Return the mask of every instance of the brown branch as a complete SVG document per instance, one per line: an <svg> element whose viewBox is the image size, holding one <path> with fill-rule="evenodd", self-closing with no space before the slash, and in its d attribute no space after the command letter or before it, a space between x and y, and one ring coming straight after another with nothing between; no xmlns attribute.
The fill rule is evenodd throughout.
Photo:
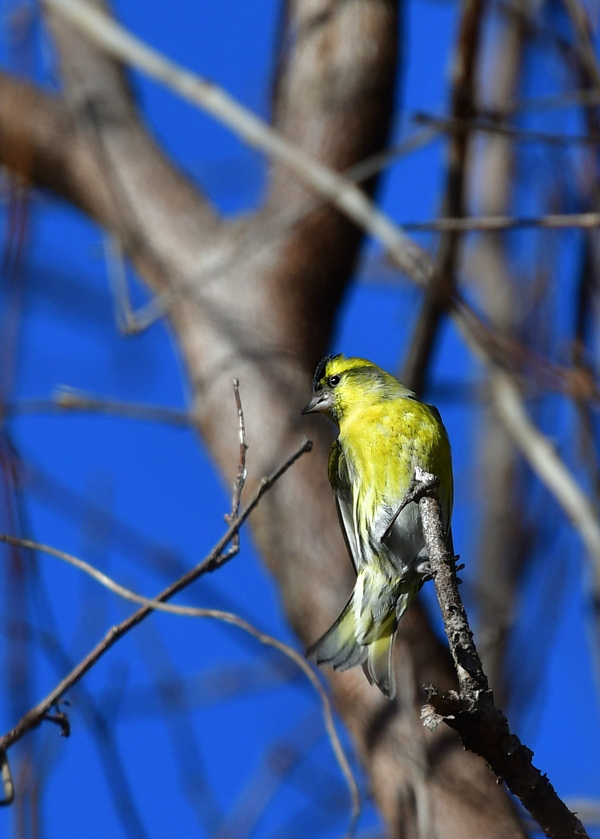
<svg viewBox="0 0 600 839"><path fill-rule="evenodd" d="M236 520L239 516L242 492L246 482L247 476L246 459L247 451L245 419L239 388L239 381L236 377L233 381L234 394L238 416L239 436L239 452L238 471L233 485L232 502L232 509L230 514L225 517L227 523L231 523ZM235 535L232 541L232 545L230 550L235 551L239 550L239 530Z"/></svg>
<svg viewBox="0 0 600 839"><path fill-rule="evenodd" d="M447 231L439 243L432 275L427 286L426 293L410 343L410 349L404 365L401 377L409 387L420 394L424 389L428 367L434 354L441 324L448 311L449 305L455 289L457 264L460 256L460 234L454 231ZM475 82L484 10L483 0L467 0L463 5L454 59L453 82L450 107L453 118L468 125L475 111ZM467 159L469 132L455 133L450 137L443 212L452 216L463 216L466 210Z"/></svg>
<svg viewBox="0 0 600 839"><path fill-rule="evenodd" d="M193 418L189 412L153 405L146 405L112 400L87 393L71 387L62 386L57 388L50 399L24 399L6 403L3 407L4 414L10 416L41 413L65 413L79 411L117 416L130 419L155 422L178 426L187 427L193 424Z"/></svg>
<svg viewBox="0 0 600 839"><path fill-rule="evenodd" d="M551 134L520 129L474 119L460 119L453 117L439 117L423 113L416 113L413 118L417 124L423 124L454 135L475 132L491 134L507 138L520 143L531 143L562 147L568 147L573 145L600 146L600 136L585 134L578 135L556 134Z"/></svg>
<svg viewBox="0 0 600 839"><path fill-rule="evenodd" d="M421 253L366 197L364 193L319 160L325 150L321 142L313 156L295 142L290 142L285 135L305 137L306 145L319 137L311 129L308 136L300 125L289 126L278 108L281 131L277 131L213 83L182 68L143 42L113 20L102 10L80 0L46 0L46 5L80 31L102 51L118 62L127 62L172 88L235 131L249 145L267 153L275 166L293 174L294 183L302 182L312 191L324 196L343 211L355 224L375 226L389 242L399 265L408 273L426 279L421 267ZM381 91L376 98L378 119L372 121L378 126L375 138L367 131L363 150L350 143L346 154L341 153L347 141L335 147L336 166L351 166L362 151L361 159L369 154L366 149L383 142L387 133L387 124L382 123L382 113L389 117L393 86L388 79L390 62L386 61L379 71L386 80L386 97ZM332 9L312 22L312 12L301 21L307 28L306 39L315 38L314 22L320 30L328 17L334 25L340 16L349 15L351 31L361 34L358 44L364 44L363 64L377 55L379 65L384 63L379 51L375 54L360 27L373 5L368 3L339 10L333 2ZM381 11L369 25L376 27L381 43L378 49L395 56L394 6L387 1L376 4ZM280 200L275 198L275 187L265 210L267 216L275 207L291 205L294 191ZM127 159L128 148L121 148L123 158L116 161L121 168L122 188L134 177L123 165ZM319 112L323 118L334 110L325 95L320 104ZM392 43L383 45L382 28ZM140 166L136 159L126 161L136 169ZM371 101L362 90L361 104ZM326 64L322 70L332 75L331 65ZM147 232L148 224L141 224L141 232ZM355 55L351 61L354 72L357 60ZM153 166L157 167L160 161L152 159ZM363 66L361 77L367 72ZM320 95L327 94L327 88Z"/></svg>
<svg viewBox="0 0 600 839"><path fill-rule="evenodd" d="M498 232L529 228L566 229L595 229L600 227L600 213L592 212L557 214L550 214L533 217L515 217L502 215L467 217L442 218L428 222L405 222L401 225L407 230L423 231L456 232Z"/></svg>
<svg viewBox="0 0 600 839"><path fill-rule="evenodd" d="M12 730L0 738L0 754L17 742L30 730L40 725L44 717L66 692L73 687L119 639L154 612L154 607L144 606L119 624L111 628L107 634L69 674L39 703L25 714ZM303 442L281 465L271 476L263 478L248 505L235 521L231 523L225 534L205 559L158 595L155 600L159 602L167 601L206 573L214 571L234 556L234 552L225 550L249 516L257 506L263 496L298 459L312 448L312 442L306 438ZM1 541L10 542L12 537L0 536Z"/></svg>
<svg viewBox="0 0 600 839"><path fill-rule="evenodd" d="M560 799L549 780L532 763L533 753L511 732L506 717L495 705L476 647L459 591L454 558L446 547L446 536L443 529L441 508L435 488L436 477L421 471L415 478L424 491L419 505L425 540L445 629L458 678L459 690L442 692L430 686L427 691L428 703L423 710L424 724L433 731L442 720L459 733L465 747L483 757L493 771L521 801L549 838L556 839L581 839L588 836L581 822Z"/></svg>
<svg viewBox="0 0 600 839"><path fill-rule="evenodd" d="M594 37L586 8L579 0L561 0L570 18L577 37L577 53L589 82L597 90L600 86L600 68L594 44Z"/></svg>
<svg viewBox="0 0 600 839"><path fill-rule="evenodd" d="M93 566L77 557L47 545L29 540L0 533L0 541L31 550L39 551L55 557L83 571L109 590L128 601L143 605L145 609L181 616L197 618L211 618L236 626L263 644L277 650L293 662L307 677L321 700L325 725L335 757L347 783L351 799L351 817L347 837L352 835L361 811L360 796L357 784L336 731L331 703L319 679L303 656L287 644L260 630L236 614L216 609L178 605L163 602L160 598L152 599L144 597L121 585ZM15 796L5 747L0 752L0 760L6 798L0 802L0 807L11 803ZM60 726L62 736L70 737L70 722L65 712L58 710L53 713L46 712L41 715L39 722L50 721ZM224 555L220 555L220 565L235 554L233 547ZM234 492L234 500L237 496L237 486ZM53 704L57 706L58 700Z"/></svg>

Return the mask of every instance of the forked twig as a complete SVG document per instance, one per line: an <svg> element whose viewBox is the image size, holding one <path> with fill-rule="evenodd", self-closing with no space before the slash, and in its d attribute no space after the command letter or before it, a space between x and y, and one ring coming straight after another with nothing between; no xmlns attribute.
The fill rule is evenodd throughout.
<svg viewBox="0 0 600 839"><path fill-rule="evenodd" d="M133 308L129 291L126 268L122 249L116 237L106 235L103 239L108 278L113 297L115 320L119 331L125 335L133 335L140 334L166 315L171 296L170 292L166 291L154 296L136 311Z"/></svg>
<svg viewBox="0 0 600 839"><path fill-rule="evenodd" d="M136 603L151 611L158 611L185 617L216 619L238 627L255 638L262 644L276 649L288 658L302 671L318 694L322 704L325 726L339 767L346 780L351 797L352 807L351 827L348 835L352 833L360 812L360 796L357 784L336 731L331 704L327 694L316 674L303 656L287 644L260 630L236 614L220 610L172 604L144 597L123 586L93 566L77 557L47 545L26 539L0 534L0 541L48 554L61 560L85 573L115 594L128 601ZM61 712L52 714L45 712L39 721L47 720L60 724L63 734L68 735L68 721L65 714ZM6 753L4 749L0 754L6 759ZM6 799L3 804L12 803ZM4 798L8 799L6 789Z"/></svg>
<svg viewBox="0 0 600 839"><path fill-rule="evenodd" d="M88 654L40 703L26 713L12 730L0 738L0 752L7 749L23 737L25 733L39 725L43 717L65 692L73 687L118 640L152 613L155 607L144 606L127 619L110 629L103 639ZM263 478L248 505L230 526L208 556L157 596L155 600L159 602L167 601L206 573L213 571L227 562L234 554L230 551L225 553L225 549L258 504L263 496L284 473L306 452L312 449L312 442L306 437L303 442L270 477ZM0 540L8 542L15 537L2 536Z"/></svg>
<svg viewBox="0 0 600 839"><path fill-rule="evenodd" d="M4 788L4 799L0 804L10 804L14 797L13 784L6 750L19 740L29 731L49 719L60 724L65 735L68 730L62 717L50 713L65 692L74 686L118 640L156 610L161 608L167 611L179 610L183 607L165 607L165 602L203 575L223 565L239 552L238 534L241 527L256 507L263 496L302 455L312 449L312 441L306 438L272 475L262 479L245 509L240 513L241 495L246 478L246 459L245 426L238 381L234 379L234 393L238 412L240 440L240 461L232 498L232 513L226 517L229 527L221 539L206 558L195 567L182 576L153 600L142 598L115 583L106 576L83 561L55 549L8 535L0 535L0 541L40 550L69 562L94 577L121 596L143 604L134 614L110 629L106 635L70 673L37 705L26 713L13 729L0 738L0 772ZM311 682L316 678L311 670ZM274 640L273 646L281 643Z"/></svg>

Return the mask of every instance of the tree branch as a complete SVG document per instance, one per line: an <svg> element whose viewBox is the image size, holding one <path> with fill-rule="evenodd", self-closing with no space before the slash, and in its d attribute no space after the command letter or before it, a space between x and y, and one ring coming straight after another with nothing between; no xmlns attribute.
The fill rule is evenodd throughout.
<svg viewBox="0 0 600 839"><path fill-rule="evenodd" d="M40 724L44 717L66 692L72 688L118 640L150 615L158 607L146 605L116 626L112 627L106 635L86 657L37 705L26 713L12 730L0 738L0 754L20 740L26 733ZM235 551L224 552L243 524L257 506L264 495L301 456L312 449L312 442L306 438L303 442L279 467L271 476L263 478L249 503L243 511L231 524L221 539L205 559L159 594L154 600L160 603L168 600L191 584L204 574L215 570L235 556ZM0 541L10 542L14 541L14 537L0 535ZM47 551L64 559L64 554L49 548ZM89 567L83 562L79 567L89 573Z"/></svg>
<svg viewBox="0 0 600 839"><path fill-rule="evenodd" d="M435 487L437 477L421 472L414 477L421 485L423 493L419 506L428 555L446 632L459 683L459 691L440 692L432 686L427 689L428 704L423 711L424 723L433 731L442 720L458 732L465 747L484 758L492 770L520 800L547 835L553 839L572 839L589 837L582 824L558 796L549 780L532 763L533 752L521 743L518 737L510 732L508 721L502 712L494 706L493 696L480 660L459 591L454 558L447 549L440 505Z"/></svg>
<svg viewBox="0 0 600 839"><path fill-rule="evenodd" d="M409 387L420 394L424 389L427 371L437 345L440 327L447 314L456 284L456 272L460 255L461 236L457 231L445 231L438 245L435 262L409 346L409 354L404 363L401 377ZM485 7L481 0L469 0L462 5L462 12L453 63L451 100L450 107L453 118L469 121L475 110L475 84L482 27ZM451 134L449 145L445 190L442 213L461 217L466 211L467 183L467 153L469 145L469 132Z"/></svg>
<svg viewBox="0 0 600 839"><path fill-rule="evenodd" d="M330 700L319 679L303 656L287 644L260 630L236 614L221 610L164 603L160 598L152 599L144 597L121 585L93 566L77 557L44 544L0 533L0 541L9 544L44 553L59 559L85 573L113 593L126 600L141 605L150 612L157 611L178 616L215 619L237 627L251 635L262 644L276 649L290 660L304 673L319 696L322 706L325 725L335 757L348 785L352 804L350 825L347 836L351 836L360 814L360 796L357 784L336 731ZM5 744L3 737L0 741L0 767L4 781L5 797L0 806L11 804L14 797L6 750L11 744ZM70 736L70 727L67 715L63 712L51 713L47 711L40 714L39 722L50 721L59 725L64 736ZM237 518L233 523L238 527L232 538L239 534L239 523ZM112 637L117 635L119 626L111 629ZM60 696L51 704L56 706Z"/></svg>
<svg viewBox="0 0 600 839"><path fill-rule="evenodd" d="M498 232L530 228L554 229L595 229L600 227L600 213L594 212L582 212L584 213L551 214L529 217L514 217L506 215L496 215L469 217L440 218L432 221L424 222L404 222L402 226L405 230L445 232L449 231L464 232Z"/></svg>
<svg viewBox="0 0 600 839"><path fill-rule="evenodd" d="M99 10L78 0L44 0L46 6L64 17L100 47L114 57L128 63L163 83L231 128L251 146L265 152L276 162L282 163L308 186L343 210L353 221L362 227L368 225L378 231L377 235L386 240L400 268L410 275L427 279L420 266L421 258L420 250L411 242L373 205L359 188L314 159L301 148L293 144L216 85L180 67L140 40Z"/></svg>

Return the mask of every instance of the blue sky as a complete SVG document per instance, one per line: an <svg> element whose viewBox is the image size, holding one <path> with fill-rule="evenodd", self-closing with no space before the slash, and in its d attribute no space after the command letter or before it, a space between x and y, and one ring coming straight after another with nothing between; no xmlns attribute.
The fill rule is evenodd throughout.
<svg viewBox="0 0 600 839"><path fill-rule="evenodd" d="M318 702L307 681L238 630L215 623L159 615L140 627L104 658L70 697L71 738L65 741L49 723L16 746L14 763L29 753L42 777L41 836L239 836L239 823L256 822L251 836L310 835L339 836L347 820L347 793L324 733ZM150 597L207 553L223 532L230 492L215 474L199 437L190 429L114 417L33 413L12 417L5 426L21 460L25 527L30 537L83 557L133 589ZM180 359L168 327L160 322L139 336L124 338L117 331L105 262L103 234L79 214L46 197L32 199L12 402L47 397L62 385L114 399L186 409L188 393ZM536 674L534 689L511 723L563 797L600 799L600 728L598 712L598 661L593 662L587 571L579 540L562 527L556 544L533 567L524 590L511 662ZM131 608L74 570L47 556L28 557L27 583L16 588L9 569L0 604L3 666L12 672L6 635L25 604L28 611L28 638L21 648L29 666L20 692L0 692L0 722L3 731L53 687L69 661L75 662ZM176 61L213 80L261 115L268 114L270 72L278 9L275 2L180 3L168 8L155 0L121 0L117 10L125 25ZM259 201L265 164L223 128L155 84L137 76L135 82L150 126L168 150L226 214L247 210ZM368 247L369 264L347 296L333 349L368 357L391 370L397 370L419 299L409 285L391 282L376 248ZM456 5L415 0L407 5L404 109L444 112ZM193 587L179 602L230 609L279 638L298 646L285 621L274 584L253 553L249 531L244 531L241 555L229 566ZM456 469L455 542L467 566L463 574L468 598L478 534L473 525L479 501L471 479L476 460L477 414L467 402L437 400L452 439ZM395 165L382 190L382 205L397 220L417 220L435 217L445 149L440 140ZM477 381L480 373L452 326L447 326L434 371L432 389ZM168 685L183 674L186 713L163 712L158 684ZM133 809L122 821L116 812L123 787L115 754L131 780ZM36 47L36 76L51 78L51 49L43 37ZM543 637L535 639L547 591L560 591ZM19 836L16 809L0 812L0 835ZM575 234L568 234L560 245L567 283ZM366 835L380 824L367 800L360 830ZM547 128L572 131L572 119L548 116ZM270 792L263 811L253 815L251 803L260 790ZM558 428L569 434L568 409L559 408ZM131 276L134 299L141 304L149 297ZM1 528L9 531L16 521L5 506ZM174 746L185 751L185 773L174 757ZM553 515L554 505L542 499L540 515ZM548 92L561 81L558 71L548 80ZM282 781L273 767L290 766ZM89 733L94 712L97 734Z"/></svg>

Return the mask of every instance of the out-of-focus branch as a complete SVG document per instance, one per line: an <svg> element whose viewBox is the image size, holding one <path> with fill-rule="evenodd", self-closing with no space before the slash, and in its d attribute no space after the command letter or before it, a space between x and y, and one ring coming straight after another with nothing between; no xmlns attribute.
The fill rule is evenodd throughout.
<svg viewBox="0 0 600 839"><path fill-rule="evenodd" d="M251 146L267 153L274 161L281 162L306 184L337 206L361 227L369 226L377 237L385 240L401 270L424 281L426 275L421 266L421 252L393 223L371 203L360 189L329 168L319 163L214 84L180 67L156 50L148 46L102 12L78 0L44 0L46 6L65 17L95 43L114 57L130 64L162 82L186 99L199 106L231 128Z"/></svg>
<svg viewBox="0 0 600 839"><path fill-rule="evenodd" d="M553 110L571 109L589 106L600 106L600 88L591 88L566 91L556 94L525 99L516 99L506 103L496 112L502 117L518 113L532 113Z"/></svg>
<svg viewBox="0 0 600 839"><path fill-rule="evenodd" d="M561 0L571 20L577 36L577 50L590 82L596 89L600 88L600 68L595 47L589 18L585 6L578 0Z"/></svg>
<svg viewBox="0 0 600 839"><path fill-rule="evenodd" d="M476 587L478 594L478 626L482 658L497 701L503 708L507 705L512 685L511 673L505 663L514 616L517 612L517 584L522 568L529 557L525 523L527 490L523 489L518 470L522 467L518 448L497 415L488 397L483 404L478 429L478 471L482 487L481 523L477 553L480 559L476 571ZM477 289L496 334L515 336L522 346L528 347L534 339L521 329L522 308L518 294L520 283L512 283L507 239L498 232L490 232L471 241L464 273L477 276ZM490 134L479 139L473 170L487 173L475 179L471 186L471 202L484 213L509 213L514 193L515 160L516 146L506 135ZM515 17L498 22L496 36L488 51L489 82L482 98L492 110L501 110L505 102L511 100L519 89L527 43L526 27ZM534 361L512 368L517 377L522 373L539 383L542 377L541 366ZM532 6L531 0L522 0L524 9Z"/></svg>
<svg viewBox="0 0 600 839"><path fill-rule="evenodd" d="M324 190L313 173L306 176L291 142L273 165L287 168L315 194L330 201L307 225L284 229L271 248L254 247L271 229L271 221L286 204L272 193L268 211L221 226L205 212L193 189L183 190L150 148L124 102L120 131L111 131L111 123L77 113L77 132L83 122L86 140L99 160L93 165L110 183L102 186L107 211L97 219L114 231L138 270L153 287L190 291L184 302L176 295L168 311L189 371L198 425L224 475L231 479L235 436L226 432L226 395L231 375L243 376L249 398L245 407L256 438L250 486L290 448L301 428L298 413L313 368L329 337L333 316L359 245L358 227L368 229L423 287L433 272L427 256L411 241L412 261L406 258L405 237L359 190L344 192L345 183L327 171ZM286 60L303 92L317 87L328 93L323 102L344 105L346 131L319 133L316 123L299 137L304 154L311 143L327 151L316 159L335 167L338 143L348 168L366 156L364 138L385 134L390 114L375 129L363 127L360 116L370 112L368 74L381 52L390 53L389 0L365 0L315 3L296 0L288 5L306 25L286 32ZM331 526L333 509L326 477L303 460L270 492L252 518L257 544L278 580L288 616L298 634L306 640L334 609L347 561L340 534ZM414 719L374 694L360 673L333 674L331 682L340 709L368 769L375 798L392 832L414 833L413 773L406 770L404 729ZM450 839L468 835L514 837L520 828L512 810L477 757L466 753L442 731L427 740L424 772L432 799L434 827ZM405 619L414 629L411 645L416 680L422 683L427 672L437 684L451 680L447 660L417 608ZM458 297L450 306L475 343L480 340L490 358L496 358L489 332ZM331 49L312 60L309 48L301 65L294 63L297 45L320 44L323 37ZM349 37L372 11L378 12L378 29L371 38ZM290 138L294 120L286 121L285 97L296 81L278 92L277 120ZM348 100L347 76L338 67L347 66L365 82ZM394 62L385 61L388 91L393 88ZM326 457L326 434L316 431L320 456ZM78 85L67 83L67 101L74 103ZM85 38L86 48L101 53L93 34ZM157 163L162 189L155 188L152 168ZM335 61L341 50L347 57L345 65ZM69 43L77 50L80 31ZM340 224L340 210L352 220ZM487 803L484 813L477 803L484 797ZM350 31L336 25L347 20Z"/></svg>
<svg viewBox="0 0 600 839"><path fill-rule="evenodd" d="M474 119L460 119L452 117L439 117L421 113L414 114L414 119L417 124L423 124L454 135L475 132L497 135L511 139L517 142L538 144L561 147L568 147L573 145L600 146L600 136L585 134L576 135L560 134L551 134L520 129Z"/></svg>
<svg viewBox="0 0 600 839"><path fill-rule="evenodd" d="M193 418L189 412L158 406L123 402L109 399L87 393L74 388L64 386L56 389L50 399L26 399L8 403L3 408L4 414L10 416L38 413L66 413L79 411L117 416L130 419L162 423L176 426L187 427L193 424Z"/></svg>
<svg viewBox="0 0 600 839"><path fill-rule="evenodd" d="M490 370L490 384L496 411L513 438L540 479L550 490L580 534L593 562L595 573L600 575L600 533L596 508L581 488L548 439L543 436L528 416L517 388L510 376L502 370Z"/></svg>
<svg viewBox="0 0 600 839"><path fill-rule="evenodd" d="M15 793L14 784L6 750L0 750L0 776L2 781L4 798L0 802L0 806L9 806L14 802Z"/></svg>
<svg viewBox="0 0 600 839"><path fill-rule="evenodd" d="M515 217L504 215L489 215L469 217L440 218L432 221L422 222L404 222L402 226L405 230L445 232L449 231L466 232L498 232L529 228L566 229L595 229L600 227L600 213L591 212L556 214L548 214L530 217Z"/></svg>
<svg viewBox="0 0 600 839"><path fill-rule="evenodd" d="M438 478L426 472L415 477L424 494L419 505L425 540L445 629L457 673L459 691L440 692L431 686L428 690L428 703L423 712L425 725L433 729L443 720L459 733L465 747L482 756L495 773L521 801L549 838L560 839L589 838L580 820L570 811L558 796L548 778L532 764L533 752L521 743L518 737L511 733L506 717L495 705L476 647L459 591L454 558L447 549L440 505L435 488Z"/></svg>
<svg viewBox="0 0 600 839"><path fill-rule="evenodd" d="M0 738L0 754L19 740L30 730L38 726L43 718L65 693L75 685L118 640L154 612L155 606L146 605L117 626L113 627L96 647L36 706L26 713L13 729ZM302 455L311 450L311 440L305 439L292 455L269 477L262 480L249 503L241 514L231 524L221 539L205 559L153 599L161 603L170 599L204 574L215 570L233 557L235 552L225 550L244 523L259 503L263 496ZM78 560L80 569L90 573L90 566ZM0 540L9 543L14 543L14 537L3 535ZM61 552L48 548L47 551L58 557Z"/></svg>
<svg viewBox="0 0 600 839"><path fill-rule="evenodd" d="M440 325L448 312L449 302L454 292L456 272L460 246L460 233L447 230L440 240L433 270L426 289L426 293L410 344L409 353L404 365L401 377L411 389L421 394L425 384L427 370L436 348ZM456 45L452 75L451 112L454 118L468 123L475 112L475 80L484 10L484 5L481 0L469 0L464 3ZM442 214L461 217L466 211L467 159L469 136L468 131L454 134L450 137L445 191Z"/></svg>
<svg viewBox="0 0 600 839"><path fill-rule="evenodd" d="M209 618L225 622L241 629L265 645L274 648L291 660L307 677L318 694L322 704L325 724L335 757L346 779L351 796L352 808L350 835L360 814L360 797L357 784L336 731L330 700L319 679L303 656L287 644L260 630L236 614L216 609L178 605L163 602L164 593L155 599L146 598L121 585L95 567L75 556L35 541L0 534L1 542L45 553L61 560L87 574L113 593L128 601L141 605L148 614L158 611L179 616L198 618ZM3 773L10 779L9 770L4 768L7 763L6 750L11 744L2 738L0 742L0 758ZM119 630L124 623L130 625L130 617L119 626L113 628L107 637L111 639L103 653L124 633ZM49 707L55 705L64 693L74 685L73 681L67 684L63 679L63 689ZM216 547L210 555L214 558L222 557L226 543L221 539L219 551ZM232 541L240 530L242 515L231 524L235 532L229 537ZM5 780L5 799L0 804L10 804L10 784ZM49 719L49 710L40 715L37 724ZM65 715L61 714L60 719L68 726Z"/></svg>

